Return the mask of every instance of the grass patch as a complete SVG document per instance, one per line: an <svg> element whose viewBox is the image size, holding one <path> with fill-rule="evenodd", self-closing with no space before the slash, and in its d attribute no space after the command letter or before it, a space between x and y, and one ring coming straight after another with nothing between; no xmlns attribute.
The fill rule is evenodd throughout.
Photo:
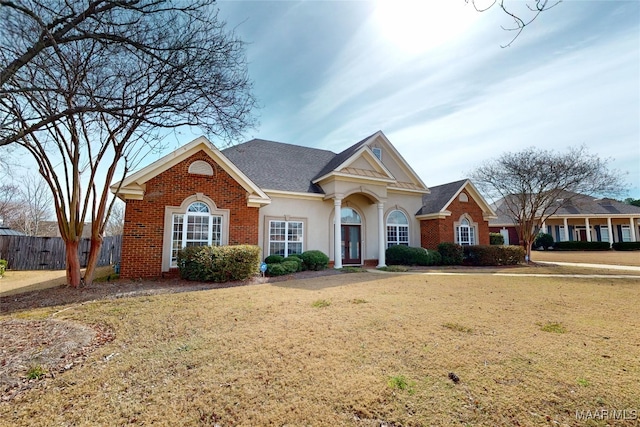
<svg viewBox="0 0 640 427"><path fill-rule="evenodd" d="M444 327L451 330L464 333L472 333L474 329L465 326L458 323L447 322L442 325Z"/></svg>
<svg viewBox="0 0 640 427"><path fill-rule="evenodd" d="M342 268L341 271L345 273L366 273L367 271L367 269L360 267L347 266Z"/></svg>
<svg viewBox="0 0 640 427"><path fill-rule="evenodd" d="M586 387L590 385L590 383L587 379L583 378L578 378L577 380L577 384L583 387Z"/></svg>
<svg viewBox="0 0 640 427"><path fill-rule="evenodd" d="M399 375L390 377L387 383L390 388L400 390L406 391L410 394L414 394L415 392L414 388L415 382L409 380L403 375Z"/></svg>
<svg viewBox="0 0 640 427"><path fill-rule="evenodd" d="M26 378L31 380L35 379L39 379L45 376L47 372L46 371L41 365L34 365L30 367L29 367L26 374Z"/></svg>
<svg viewBox="0 0 640 427"><path fill-rule="evenodd" d="M545 324L539 324L542 331L547 332L553 333L564 334L566 331L566 329L561 323L557 322L548 322Z"/></svg>
<svg viewBox="0 0 640 427"><path fill-rule="evenodd" d="M88 325L108 324L116 337L64 372L58 372L0 407L0 424L15 426L84 425L316 425L321 426L410 425L576 425L575 413L583 408L636 408L639 395L635 379L640 377L637 355L640 329L629 326L640 289L638 279L583 279L539 277L455 276L340 274L325 277L203 291L112 299L0 315L0 319L56 313L56 319ZM562 336L539 333L539 319L559 319L572 330ZM319 301L334 302L328 310L308 310ZM450 371L461 377L458 386L447 376ZM9 359L12 348L1 347Z"/></svg>
<svg viewBox="0 0 640 427"><path fill-rule="evenodd" d="M311 306L315 308L322 308L327 307L331 305L331 302L327 300L321 299L319 300L317 300L312 303Z"/></svg>
<svg viewBox="0 0 640 427"><path fill-rule="evenodd" d="M406 272L410 270L407 266L397 265L391 265L389 266L382 267L376 268L379 270L389 272Z"/></svg>

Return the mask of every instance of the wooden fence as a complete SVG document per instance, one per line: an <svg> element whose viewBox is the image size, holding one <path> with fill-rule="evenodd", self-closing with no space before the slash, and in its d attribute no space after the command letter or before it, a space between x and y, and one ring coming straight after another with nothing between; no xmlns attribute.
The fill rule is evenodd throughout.
<svg viewBox="0 0 640 427"><path fill-rule="evenodd" d="M65 269L66 249L63 240L58 237L7 236L0 236L0 259L8 260L8 269L17 270L58 270ZM104 238L99 257L98 266L102 266L119 263L121 255L122 235L117 236L109 236ZM78 249L81 266L86 267L91 239L82 239Z"/></svg>

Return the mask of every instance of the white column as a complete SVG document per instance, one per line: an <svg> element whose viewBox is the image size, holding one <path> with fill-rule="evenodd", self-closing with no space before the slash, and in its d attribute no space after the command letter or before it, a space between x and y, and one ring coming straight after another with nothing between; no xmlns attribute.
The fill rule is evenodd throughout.
<svg viewBox="0 0 640 427"><path fill-rule="evenodd" d="M541 232L545 233L546 234L550 234L547 229L546 222L543 222L541 228Z"/></svg>
<svg viewBox="0 0 640 427"><path fill-rule="evenodd" d="M610 245L610 247L611 247L614 241L612 224L611 217L608 217L607 219L608 237Z"/></svg>
<svg viewBox="0 0 640 427"><path fill-rule="evenodd" d="M336 198L334 201L334 208L335 212L334 215L334 269L342 269L341 246L341 199Z"/></svg>
<svg viewBox="0 0 640 427"><path fill-rule="evenodd" d="M386 249L385 240L385 230L386 228L384 222L384 203L381 202L377 204L378 210L378 244L379 248L378 255L378 268L386 266L385 253Z"/></svg>
<svg viewBox="0 0 640 427"><path fill-rule="evenodd" d="M588 242L590 242L592 241L591 236L590 225L589 218L585 217L586 236Z"/></svg>
<svg viewBox="0 0 640 427"><path fill-rule="evenodd" d="M636 236L636 227L635 223L634 218L631 218L629 219L630 223L630 238L632 242L636 242L637 241Z"/></svg>
<svg viewBox="0 0 640 427"><path fill-rule="evenodd" d="M567 217L563 218L564 228L564 239L565 241L569 241L569 237L568 222Z"/></svg>

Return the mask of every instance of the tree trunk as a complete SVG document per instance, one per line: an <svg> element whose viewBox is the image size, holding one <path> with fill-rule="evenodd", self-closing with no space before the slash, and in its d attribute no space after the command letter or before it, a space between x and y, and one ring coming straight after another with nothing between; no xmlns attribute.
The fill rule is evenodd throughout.
<svg viewBox="0 0 640 427"><path fill-rule="evenodd" d="M84 278L85 284L90 285L93 281L102 244L104 239L100 236L98 237L91 237L91 243Z"/></svg>
<svg viewBox="0 0 640 427"><path fill-rule="evenodd" d="M70 240L65 241L66 251L66 270L67 284L72 287L77 288L81 283L81 269L79 255L78 256L79 241Z"/></svg>

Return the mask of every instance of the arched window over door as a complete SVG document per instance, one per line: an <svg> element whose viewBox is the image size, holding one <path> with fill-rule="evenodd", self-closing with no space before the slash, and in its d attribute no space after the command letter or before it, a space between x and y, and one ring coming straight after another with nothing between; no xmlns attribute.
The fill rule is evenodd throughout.
<svg viewBox="0 0 640 427"><path fill-rule="evenodd" d="M387 230L387 247L395 245L402 245L409 246L409 223L407 217L403 211L395 210L388 215L386 224Z"/></svg>

